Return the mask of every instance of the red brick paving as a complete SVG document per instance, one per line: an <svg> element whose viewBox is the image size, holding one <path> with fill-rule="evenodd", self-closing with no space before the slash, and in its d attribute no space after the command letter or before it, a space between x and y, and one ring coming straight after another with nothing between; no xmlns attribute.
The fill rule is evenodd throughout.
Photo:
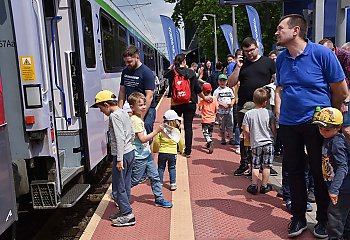
<svg viewBox="0 0 350 240"><path fill-rule="evenodd" d="M233 176L233 172L239 165L239 155L232 152L232 146L228 145L220 145L217 125L214 131L214 154L208 154L205 148L205 141L202 135L200 125L200 119L196 118L193 123L194 127L194 141L192 154L188 161L191 200L195 234L196 239L287 239L287 227L290 220L290 215L286 210L281 199L276 197L276 192L272 192L265 194L252 195L246 192L246 188L250 183L250 179L243 176ZM299 237L303 239L314 239L311 232L307 231Z"/></svg>
<svg viewBox="0 0 350 240"><path fill-rule="evenodd" d="M282 200L276 197L276 192L271 192L265 195L261 194L254 196L245 191L250 182L248 178L241 176L233 176L233 171L239 166L239 156L232 152L232 146L228 145L224 146L220 145L216 126L214 136L214 153L209 155L204 147L205 143L201 131L200 119L196 118L193 123L194 136L192 156L188 160L190 191L195 238L200 240L223 239L287 239L287 227L290 217L285 208ZM132 227L117 228L111 226L108 216L116 210L114 203L110 202L96 229L92 239L157 239L162 240L169 239L171 210L154 206L154 198L149 183L139 185L132 189L132 205L136 218L136 225ZM156 124L162 120L162 115L169 105L169 98L164 100L157 113ZM314 239L310 231L305 231L298 239ZM171 200L171 192L163 187L163 194L167 200ZM167 182L168 176L164 176Z"/></svg>
<svg viewBox="0 0 350 240"><path fill-rule="evenodd" d="M129 227L112 227L108 216L117 210L114 203L110 202L98 225L92 238L94 240L120 239L131 240L151 240L155 239L162 240L170 239L170 233L171 209L167 209L154 206L154 198L149 181L148 179L145 183L140 184L132 189L131 194L131 204L136 220L136 225ZM156 121L155 125L162 121L164 112L168 109L166 102L170 107L170 103L166 99L157 111ZM169 178L166 172L165 174L165 181L163 189L163 195L166 200L171 201L171 194L169 184ZM157 163L157 154L154 154L155 160Z"/></svg>

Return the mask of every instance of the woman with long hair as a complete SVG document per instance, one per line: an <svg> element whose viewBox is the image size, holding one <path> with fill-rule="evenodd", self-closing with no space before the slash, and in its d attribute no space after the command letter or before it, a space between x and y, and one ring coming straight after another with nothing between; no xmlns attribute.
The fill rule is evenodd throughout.
<svg viewBox="0 0 350 240"><path fill-rule="evenodd" d="M169 81L169 92L168 96L172 94L172 87L175 76L175 71L185 78L190 80L191 100L187 103L179 104L174 102L173 97L171 100L171 107L180 117L183 115L185 135L185 148L184 155L189 158L191 153L192 147L192 141L193 137L192 124L193 120L196 110L196 105L198 102L198 96L207 101L212 101L212 98L203 94L201 87L195 75L194 71L186 67L186 54L178 54L175 58L174 63L169 67L167 72L164 74L164 78L167 78Z"/></svg>

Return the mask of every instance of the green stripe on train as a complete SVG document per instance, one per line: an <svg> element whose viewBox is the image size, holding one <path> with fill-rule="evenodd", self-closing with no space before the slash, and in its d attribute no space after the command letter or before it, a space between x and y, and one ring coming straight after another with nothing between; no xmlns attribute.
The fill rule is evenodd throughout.
<svg viewBox="0 0 350 240"><path fill-rule="evenodd" d="M137 36L137 37L142 39L144 43L148 43L149 44L153 47L154 47L153 43L152 43L147 39L146 39L142 36L131 26L114 10L104 1L102 0L95 0L100 6L110 14L123 25L129 29L130 32L130 28L132 33Z"/></svg>

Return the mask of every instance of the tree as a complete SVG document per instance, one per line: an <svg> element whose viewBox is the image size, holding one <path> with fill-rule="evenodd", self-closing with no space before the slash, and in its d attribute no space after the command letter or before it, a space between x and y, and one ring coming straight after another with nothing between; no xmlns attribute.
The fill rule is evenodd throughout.
<svg viewBox="0 0 350 240"><path fill-rule="evenodd" d="M196 0L192 1L186 0L165 0L165 2L176 3L172 17L172 18L178 27L182 21L184 25L186 35L190 32L189 29L194 33L195 29L199 28L199 44L202 50L201 55L212 60L214 59L214 23L212 18L209 18L208 21L202 21L203 14L208 13L215 14L217 22L217 30L218 50L219 60L226 62L226 56L229 52L226 41L220 27L221 24L232 24L232 8L230 7L220 5L218 0ZM252 4L252 6L256 8L260 16L262 35L265 54L268 54L272 49L275 39L274 35L280 16L281 18L282 3L265 3L263 4ZM251 36L251 32L245 7L244 5L236 6L236 20L238 31L238 41L241 42L246 36ZM186 36L187 39L191 39L192 36Z"/></svg>

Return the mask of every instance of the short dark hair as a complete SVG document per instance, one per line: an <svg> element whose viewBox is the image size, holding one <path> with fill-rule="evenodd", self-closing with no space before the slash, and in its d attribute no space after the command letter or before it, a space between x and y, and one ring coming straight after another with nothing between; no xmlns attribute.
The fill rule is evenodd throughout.
<svg viewBox="0 0 350 240"><path fill-rule="evenodd" d="M146 103L146 99L145 95L139 92L133 92L128 98L128 102L130 106L134 106L136 102L137 103L140 100L144 100Z"/></svg>
<svg viewBox="0 0 350 240"><path fill-rule="evenodd" d="M177 54L175 57L174 61L174 65L177 67L180 67L180 64L186 59L186 55L181 53L182 54Z"/></svg>
<svg viewBox="0 0 350 240"><path fill-rule="evenodd" d="M269 92L264 88L258 88L254 91L253 96L253 100L255 104L260 105L262 104L270 98Z"/></svg>
<svg viewBox="0 0 350 240"><path fill-rule="evenodd" d="M129 45L125 50L123 53L123 57L132 57L136 55L139 55L139 49L133 45Z"/></svg>
<svg viewBox="0 0 350 240"><path fill-rule="evenodd" d="M275 54L277 57L279 53L277 50L273 50L267 55L270 56L273 54Z"/></svg>
<svg viewBox="0 0 350 240"><path fill-rule="evenodd" d="M215 69L221 70L223 66L223 63L219 61L218 61L215 66Z"/></svg>
<svg viewBox="0 0 350 240"><path fill-rule="evenodd" d="M285 19L289 18L287 23L289 28L293 28L294 27L299 26L300 30L299 38L300 37L306 40L307 36L307 32L308 28L307 22L303 16L298 14L291 14L284 16L280 19L279 23L283 21Z"/></svg>
<svg viewBox="0 0 350 240"><path fill-rule="evenodd" d="M327 38L324 38L318 42L319 44L324 45L326 43L328 43L334 46L333 42L331 40Z"/></svg>
<svg viewBox="0 0 350 240"><path fill-rule="evenodd" d="M238 49L236 50L234 56L235 54L235 58L239 57L238 56L238 55L242 55L243 54L243 50L242 49Z"/></svg>
<svg viewBox="0 0 350 240"><path fill-rule="evenodd" d="M258 46L257 41L253 38L251 37L246 37L242 42L241 46L245 48L249 48L253 43L257 48Z"/></svg>
<svg viewBox="0 0 350 240"><path fill-rule="evenodd" d="M228 53L227 58L232 57L230 58L234 58L234 55L230 54L229 55Z"/></svg>

